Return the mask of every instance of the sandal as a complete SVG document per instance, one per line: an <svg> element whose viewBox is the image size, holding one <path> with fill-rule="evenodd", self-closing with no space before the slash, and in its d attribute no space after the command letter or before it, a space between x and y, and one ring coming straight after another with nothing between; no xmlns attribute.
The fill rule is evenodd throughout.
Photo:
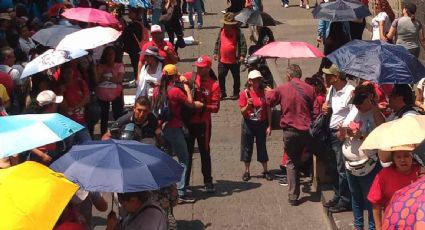
<svg viewBox="0 0 425 230"><path fill-rule="evenodd" d="M250 180L251 179L250 174L249 172L245 172L243 175L242 180L245 181L245 182Z"/></svg>

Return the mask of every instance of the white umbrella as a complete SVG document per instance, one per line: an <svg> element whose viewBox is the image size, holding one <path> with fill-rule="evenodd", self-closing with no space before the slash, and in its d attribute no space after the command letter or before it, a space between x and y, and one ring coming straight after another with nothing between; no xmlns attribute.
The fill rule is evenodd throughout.
<svg viewBox="0 0 425 230"><path fill-rule="evenodd" d="M63 38L67 35L75 32L81 30L80 28L68 26L60 25L56 25L51 27L44 29L39 30L38 32L34 34L31 38L36 41L42 45L50 47L56 47Z"/></svg>
<svg viewBox="0 0 425 230"><path fill-rule="evenodd" d="M56 49L92 49L102 45L110 43L116 40L122 33L112 28L107 27L103 27L97 26L99 27L94 27L81 30L68 35L59 43Z"/></svg>
<svg viewBox="0 0 425 230"><path fill-rule="evenodd" d="M21 76L21 80L22 79L34 74L64 63L83 56L88 54L88 52L84 50L77 50L79 49L71 50L66 50L50 49L45 52L34 59L26 65L24 70Z"/></svg>

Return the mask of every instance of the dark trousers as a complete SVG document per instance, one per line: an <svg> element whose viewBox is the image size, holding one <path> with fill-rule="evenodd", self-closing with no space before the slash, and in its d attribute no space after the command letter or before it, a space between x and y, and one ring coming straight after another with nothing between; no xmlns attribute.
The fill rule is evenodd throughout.
<svg viewBox="0 0 425 230"><path fill-rule="evenodd" d="M182 3L182 13L183 13L187 14L188 12L187 4L186 0L183 0Z"/></svg>
<svg viewBox="0 0 425 230"><path fill-rule="evenodd" d="M360 22L349 22L350 24L350 28L351 40L358 39L358 40L362 40L363 31L364 31L366 23L364 18L363 21L359 23Z"/></svg>
<svg viewBox="0 0 425 230"><path fill-rule="evenodd" d="M254 141L255 140L257 151L257 161L263 163L269 160L266 146L266 142L267 136L266 137L267 121L254 121L247 119L242 119L241 140L241 161L248 163L250 163L252 158Z"/></svg>
<svg viewBox="0 0 425 230"><path fill-rule="evenodd" d="M192 161L194 150L195 141L197 141L200 154L201 158L201 169L204 179L204 184L211 183L213 180L211 174L211 161L210 150L211 128L211 122L207 123L197 124L190 124L188 128L189 130L189 137L187 140L188 150L189 154L189 158L186 176L185 181L186 186L189 186L191 173Z"/></svg>
<svg viewBox="0 0 425 230"><path fill-rule="evenodd" d="M218 67L218 74L219 84L221 91L222 95L227 95L226 93L226 89L225 85L226 77L229 71L230 70L232 74L234 82L233 89L233 95L239 95L240 87L240 63L230 64L225 64L221 62L219 62Z"/></svg>
<svg viewBox="0 0 425 230"><path fill-rule="evenodd" d="M137 74L138 68L138 64L140 56L140 54L138 53L133 53L129 54L130 59L133 70L134 80L136 80L138 76L138 72Z"/></svg>
<svg viewBox="0 0 425 230"><path fill-rule="evenodd" d="M334 180L334 184L335 194L334 199L338 200L340 205L347 206L351 205L351 193L349 189L346 170L345 165L345 159L342 152L342 148L343 142L337 138L337 130L331 129L330 141L331 147L331 151L330 155L332 158L330 164L336 165L336 179Z"/></svg>
<svg viewBox="0 0 425 230"><path fill-rule="evenodd" d="M182 26L180 23L180 21L175 21L177 22L171 22L167 23L164 25L167 32L167 34L169 38L169 42L172 43L176 52L178 51L178 48L181 48L185 46L184 44L183 31ZM177 40L175 44L174 41L175 36L176 34Z"/></svg>
<svg viewBox="0 0 425 230"><path fill-rule="evenodd" d="M116 120L120 117L122 116L124 107L123 94L112 101L105 101L98 99L99 105L101 109L101 135L102 135L107 132L108 128L109 114L110 108L110 104L112 104L112 109L114 120Z"/></svg>
<svg viewBox="0 0 425 230"><path fill-rule="evenodd" d="M299 170L302 165L301 158L304 148L308 147L311 143L312 139L308 131L301 131L294 129L284 129L283 132L284 149L287 154L288 158L287 165L286 165L288 184L289 185L288 192L288 196L290 200L295 200L299 198L300 192L300 179Z"/></svg>

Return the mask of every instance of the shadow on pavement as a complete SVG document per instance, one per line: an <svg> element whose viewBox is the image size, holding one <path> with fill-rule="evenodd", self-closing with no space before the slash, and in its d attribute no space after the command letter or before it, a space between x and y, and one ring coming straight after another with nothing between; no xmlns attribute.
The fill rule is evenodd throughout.
<svg viewBox="0 0 425 230"><path fill-rule="evenodd" d="M202 230L206 229L213 224L210 223L206 224L205 225L202 221L198 220L188 221L189 220L177 220L177 229L180 230Z"/></svg>
<svg viewBox="0 0 425 230"><path fill-rule="evenodd" d="M309 195L300 198L299 200L299 204L301 204L308 201L313 202L320 202L320 192L316 191L312 191L312 182L310 181L303 181L305 182L301 182L301 189L303 193L307 194Z"/></svg>
<svg viewBox="0 0 425 230"><path fill-rule="evenodd" d="M193 196L197 198L199 200L204 200L209 198L210 197L224 197L232 195L234 193L238 193L258 188L261 186L261 183L247 182L239 181L217 180L215 185L216 191L215 193L211 193L209 194L205 193L204 188L204 186L197 186L191 187L191 188L193 192Z"/></svg>

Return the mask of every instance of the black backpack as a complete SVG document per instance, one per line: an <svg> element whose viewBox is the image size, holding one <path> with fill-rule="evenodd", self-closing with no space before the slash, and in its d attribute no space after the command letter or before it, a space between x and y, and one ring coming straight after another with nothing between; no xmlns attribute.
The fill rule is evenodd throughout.
<svg viewBox="0 0 425 230"><path fill-rule="evenodd" d="M170 121L172 117L171 107L170 109L169 104L168 98L167 96L164 101L159 105L154 108L153 112L157 119L163 121L163 122Z"/></svg>

